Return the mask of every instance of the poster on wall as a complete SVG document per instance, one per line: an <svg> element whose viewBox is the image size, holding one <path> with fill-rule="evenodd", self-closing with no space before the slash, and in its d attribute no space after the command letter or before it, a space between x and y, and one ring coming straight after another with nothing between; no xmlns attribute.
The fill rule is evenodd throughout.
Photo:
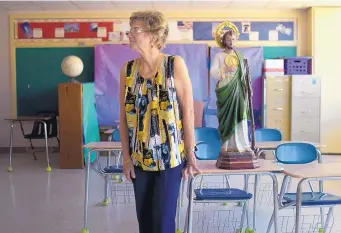
<svg viewBox="0 0 341 233"><path fill-rule="evenodd" d="M128 20L116 20L114 23L114 25L113 32L110 32L109 35L109 41L118 42L128 42L128 39L127 32L130 31L130 27L129 22Z"/></svg>
<svg viewBox="0 0 341 233"><path fill-rule="evenodd" d="M189 21L185 21L171 20L173 21L169 21L169 40L172 41L193 41L193 22Z"/></svg>
<svg viewBox="0 0 341 233"><path fill-rule="evenodd" d="M34 20L16 21L15 24L16 24L15 39L20 40L34 39L41 40L57 40L80 39L89 39L103 41L108 41L110 32L113 32L114 26L114 20L73 20L48 20L44 21L40 20Z"/></svg>
<svg viewBox="0 0 341 233"><path fill-rule="evenodd" d="M294 27L295 25L294 21L263 22L259 21L233 21L232 23L236 25L240 33L239 40L242 41L295 41ZM193 22L193 40L198 41L207 41L214 40L214 33L217 26L222 22Z"/></svg>

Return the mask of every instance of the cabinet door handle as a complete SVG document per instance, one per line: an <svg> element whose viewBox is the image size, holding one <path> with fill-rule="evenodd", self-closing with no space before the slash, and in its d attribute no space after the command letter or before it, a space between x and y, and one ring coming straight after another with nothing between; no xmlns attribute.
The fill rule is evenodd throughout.
<svg viewBox="0 0 341 233"><path fill-rule="evenodd" d="M285 89L282 88L278 88L280 89L273 89L276 91L283 91Z"/></svg>
<svg viewBox="0 0 341 233"><path fill-rule="evenodd" d="M282 111L284 109L282 108L275 108L272 110L278 111Z"/></svg>
<svg viewBox="0 0 341 233"><path fill-rule="evenodd" d="M313 92L309 92L301 91L301 94L305 95L309 95L313 94Z"/></svg>
<svg viewBox="0 0 341 233"><path fill-rule="evenodd" d="M302 114L311 113L313 111L310 110L306 110L308 111L301 111Z"/></svg>

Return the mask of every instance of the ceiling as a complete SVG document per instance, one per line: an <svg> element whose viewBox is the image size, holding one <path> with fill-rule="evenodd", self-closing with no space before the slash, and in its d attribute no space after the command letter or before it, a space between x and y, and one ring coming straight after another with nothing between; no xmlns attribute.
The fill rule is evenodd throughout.
<svg viewBox="0 0 341 233"><path fill-rule="evenodd" d="M116 11L126 11L146 9L165 10L173 9L182 11L187 10L207 10L242 9L276 9L291 8L298 9L307 8L313 6L341 6L341 0L263 0L202 0L189 0L185 1L175 0L171 1L159 0L151 0L147 1L137 0L133 1L129 0L119 1L67 1L63 0L57 1L52 1L43 0L39 1L0 1L0 9L7 11L66 11L64 10L73 11L91 11L95 10Z"/></svg>

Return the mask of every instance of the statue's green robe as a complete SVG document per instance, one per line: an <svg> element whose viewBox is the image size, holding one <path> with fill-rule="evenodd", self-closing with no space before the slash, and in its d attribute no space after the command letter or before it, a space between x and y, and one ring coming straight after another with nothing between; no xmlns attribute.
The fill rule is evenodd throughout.
<svg viewBox="0 0 341 233"><path fill-rule="evenodd" d="M222 87L216 89L217 103L217 107L218 113L217 113L219 125L218 128L222 142L230 140L231 136L235 133L235 129L238 123L242 122L244 120L249 118L249 109L247 95L247 82L245 74L245 66L244 57L239 51L235 51L239 60L239 64L236 72L234 76L229 83Z"/></svg>

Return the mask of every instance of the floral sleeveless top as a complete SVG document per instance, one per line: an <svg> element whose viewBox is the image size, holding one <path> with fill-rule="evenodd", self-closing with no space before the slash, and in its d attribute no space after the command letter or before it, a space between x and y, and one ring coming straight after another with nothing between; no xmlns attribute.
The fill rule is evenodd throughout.
<svg viewBox="0 0 341 233"><path fill-rule="evenodd" d="M126 63L125 109L129 135L129 148L131 157L135 166L140 166L143 170L152 171L158 171L176 167L182 163L185 157L183 133L182 120L182 115L180 110L174 85L174 56L165 55L154 79L145 79L139 75L136 64L138 60L133 60Z"/></svg>

